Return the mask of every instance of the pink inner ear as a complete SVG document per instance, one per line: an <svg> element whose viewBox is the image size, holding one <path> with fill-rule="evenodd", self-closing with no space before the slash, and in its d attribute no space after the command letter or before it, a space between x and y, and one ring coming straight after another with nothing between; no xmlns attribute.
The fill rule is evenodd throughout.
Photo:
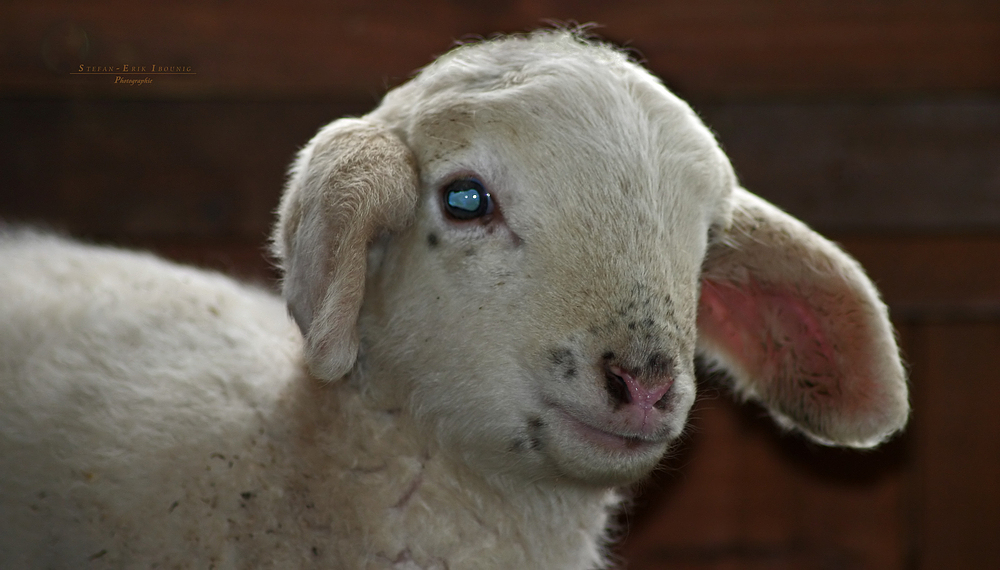
<svg viewBox="0 0 1000 570"><path fill-rule="evenodd" d="M817 395L830 396L839 391L838 380L842 372L837 370L837 349L818 317L817 313L804 296L794 291L778 289L766 289L755 282L737 285L731 283L703 280L698 317L699 333L706 337L732 361L740 366L751 377L745 380L782 383L792 381ZM758 391L769 392L776 388L787 395L788 386L780 387L757 386Z"/></svg>

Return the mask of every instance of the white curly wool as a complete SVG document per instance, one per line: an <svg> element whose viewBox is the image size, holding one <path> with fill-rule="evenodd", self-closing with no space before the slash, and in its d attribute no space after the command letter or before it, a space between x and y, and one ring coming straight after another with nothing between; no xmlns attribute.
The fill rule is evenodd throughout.
<svg viewBox="0 0 1000 570"><path fill-rule="evenodd" d="M695 394L693 363L696 354L730 375L735 394L762 402L781 425L826 444L868 447L902 429L908 413L906 381L883 303L859 266L839 249L788 215L742 189L714 139L690 108L620 52L568 32L550 31L463 46L437 60L363 118L339 120L322 129L297 157L281 204L272 247L284 270L283 298L224 277L141 254L78 244L29 231L6 229L0 238L0 568L180 568L603 569L608 518L620 502L615 489L644 477L681 432ZM455 188L477 189L461 195L471 215L446 205Z"/></svg>

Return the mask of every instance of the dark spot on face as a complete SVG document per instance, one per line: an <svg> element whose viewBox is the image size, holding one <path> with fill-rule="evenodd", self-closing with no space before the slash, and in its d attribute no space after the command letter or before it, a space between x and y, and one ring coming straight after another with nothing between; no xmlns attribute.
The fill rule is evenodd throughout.
<svg viewBox="0 0 1000 570"><path fill-rule="evenodd" d="M616 354L612 351L607 351L602 355L602 359L605 360L610 360L614 359L615 355Z"/></svg>
<svg viewBox="0 0 1000 570"><path fill-rule="evenodd" d="M556 368L554 374L560 374L563 378L567 379L575 377L578 372L578 368L575 355L569 348L556 348L549 351L549 358Z"/></svg>
<svg viewBox="0 0 1000 570"><path fill-rule="evenodd" d="M509 447L509 451L513 453L519 453L525 450L528 446L528 440L522 438L518 438L513 441Z"/></svg>
<svg viewBox="0 0 1000 570"><path fill-rule="evenodd" d="M629 330L635 330L637 325L638 324L634 321L630 321L627 326Z"/></svg>
<svg viewBox="0 0 1000 570"><path fill-rule="evenodd" d="M477 253L476 252L475 248L471 247L470 247L464 250L464 252L465 256L469 257L473 256Z"/></svg>
<svg viewBox="0 0 1000 570"><path fill-rule="evenodd" d="M439 244L439 240L437 235L433 233L429 233L427 236L427 242L430 247L435 247Z"/></svg>
<svg viewBox="0 0 1000 570"><path fill-rule="evenodd" d="M671 374L673 370L673 362L671 358L660 352L656 352L649 356L646 367L647 372L650 376L659 377L665 376Z"/></svg>
<svg viewBox="0 0 1000 570"><path fill-rule="evenodd" d="M550 358L554 364L559 365L571 363L573 359L572 353L569 349L563 348L553 349L549 353Z"/></svg>
<svg viewBox="0 0 1000 570"><path fill-rule="evenodd" d="M255 496L256 495L252 492L248 491L249 492L244 492L239 495L245 500L249 500Z"/></svg>
<svg viewBox="0 0 1000 570"><path fill-rule="evenodd" d="M530 449L536 450L542 447L541 431L545 428L545 423L540 417L533 417L528 419L528 440Z"/></svg>
<svg viewBox="0 0 1000 570"><path fill-rule="evenodd" d="M319 556L319 552L317 547L313 546L311 549L312 554L315 556Z"/></svg>
<svg viewBox="0 0 1000 570"><path fill-rule="evenodd" d="M91 561L92 561L96 560L106 555L108 551L105 549L103 549L91 555L87 558Z"/></svg>

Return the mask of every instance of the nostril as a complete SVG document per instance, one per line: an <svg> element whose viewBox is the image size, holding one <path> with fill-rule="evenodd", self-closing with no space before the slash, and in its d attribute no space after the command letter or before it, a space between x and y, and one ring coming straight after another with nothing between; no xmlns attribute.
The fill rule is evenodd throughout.
<svg viewBox="0 0 1000 570"><path fill-rule="evenodd" d="M611 405L617 410L625 406L633 406L648 411L653 409L664 411L669 408L671 401L671 389L673 382L671 378L664 378L653 387L643 386L630 371L605 361L603 365L605 380L605 387Z"/></svg>
<svg viewBox="0 0 1000 570"><path fill-rule="evenodd" d="M671 392L668 390L664 395L657 400L653 405L654 408L662 411L667 409L669 402L668 402Z"/></svg>
<svg viewBox="0 0 1000 570"><path fill-rule="evenodd" d="M609 368L605 372L606 389L610 398L611 404L615 406L620 406L630 404L632 399L627 383L623 378L613 372Z"/></svg>

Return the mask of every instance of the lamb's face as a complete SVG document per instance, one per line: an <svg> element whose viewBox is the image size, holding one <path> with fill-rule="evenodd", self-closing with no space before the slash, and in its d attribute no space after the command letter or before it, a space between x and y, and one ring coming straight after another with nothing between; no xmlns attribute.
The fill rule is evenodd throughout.
<svg viewBox="0 0 1000 570"><path fill-rule="evenodd" d="M409 114L398 130L416 157L420 171L421 195L414 224L374 248L361 318L361 369L376 372L366 377L393 379L371 390L435 426L446 447L485 469L527 472L532 477L553 475L601 485L627 483L649 472L682 429L695 394L693 367L699 276L710 226L725 216L721 206L732 182L729 168L711 136L685 105L641 74L630 83L598 80L534 82L476 96L445 95Z"/></svg>
<svg viewBox="0 0 1000 570"><path fill-rule="evenodd" d="M543 33L462 47L440 58L362 119L340 119L321 129L294 162L274 233L274 253L284 267L283 293L304 337L304 362L313 376L330 382L348 377L378 406L403 409L436 434L445 449L486 473L506 472L530 480L552 478L602 485L626 483L647 473L681 430L694 397L693 362L695 347L713 365L729 373L738 395L764 403L778 422L822 443L870 448L902 428L908 413L906 381L885 307L856 261L800 222L737 186L731 168L711 135L690 110L647 73L614 50L562 33Z"/></svg>

